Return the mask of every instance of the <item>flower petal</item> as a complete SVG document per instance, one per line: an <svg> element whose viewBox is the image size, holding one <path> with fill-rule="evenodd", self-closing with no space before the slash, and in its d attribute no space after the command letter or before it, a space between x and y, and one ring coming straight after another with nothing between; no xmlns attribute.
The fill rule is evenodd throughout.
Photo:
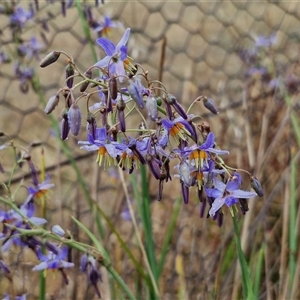
<svg viewBox="0 0 300 300"><path fill-rule="evenodd" d="M111 59L111 56L107 56L105 57L101 60L99 61L95 64L93 65L96 67L104 68L107 67Z"/></svg>
<svg viewBox="0 0 300 300"><path fill-rule="evenodd" d="M254 192L252 192L241 190L235 190L231 192L231 196L238 198L248 199L256 196L258 195Z"/></svg>
<svg viewBox="0 0 300 300"><path fill-rule="evenodd" d="M118 44L117 44L116 48L116 52L120 50L122 46L126 45L127 42L129 38L130 32L130 28L127 28Z"/></svg>
<svg viewBox="0 0 300 300"><path fill-rule="evenodd" d="M97 44L102 47L106 54L106 55L111 56L113 56L116 50L116 48L114 44L109 40L105 38L100 38L96 40Z"/></svg>
<svg viewBox="0 0 300 300"><path fill-rule="evenodd" d="M216 199L215 199L210 210L209 211L210 216L214 216L219 209L223 206L225 202L225 198L224 197L220 197Z"/></svg>

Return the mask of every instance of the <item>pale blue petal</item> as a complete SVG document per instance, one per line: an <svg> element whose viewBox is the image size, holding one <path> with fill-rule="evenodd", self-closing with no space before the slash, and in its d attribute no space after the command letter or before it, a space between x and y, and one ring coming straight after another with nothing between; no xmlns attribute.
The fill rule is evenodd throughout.
<svg viewBox="0 0 300 300"><path fill-rule="evenodd" d="M32 270L35 271L39 271L47 269L48 264L46 263L48 262L43 262L33 268Z"/></svg>
<svg viewBox="0 0 300 300"><path fill-rule="evenodd" d="M104 68L107 67L111 59L111 56L107 56L105 57L101 60L99 61L95 64L93 65L96 67Z"/></svg>
<svg viewBox="0 0 300 300"><path fill-rule="evenodd" d="M224 197L220 197L216 199L215 199L210 210L209 211L210 216L214 216L217 211L223 206L225 202L225 198Z"/></svg>
<svg viewBox="0 0 300 300"><path fill-rule="evenodd" d="M127 28L118 44L117 44L116 48L116 52L120 50L123 45L127 45L126 44L129 38L130 34L130 28Z"/></svg>
<svg viewBox="0 0 300 300"><path fill-rule="evenodd" d="M231 192L231 196L238 198L248 199L256 196L258 195L254 192L252 192L241 190L235 190Z"/></svg>
<svg viewBox="0 0 300 300"><path fill-rule="evenodd" d="M107 55L111 57L112 56L115 54L116 48L114 44L109 40L105 38L100 38L96 40L97 44L101 46L105 52L106 54Z"/></svg>

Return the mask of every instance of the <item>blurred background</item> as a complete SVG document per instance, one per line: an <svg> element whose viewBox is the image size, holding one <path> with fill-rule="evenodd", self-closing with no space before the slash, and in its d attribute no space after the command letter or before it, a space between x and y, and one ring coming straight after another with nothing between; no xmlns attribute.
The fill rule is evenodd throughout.
<svg viewBox="0 0 300 300"><path fill-rule="evenodd" d="M300 221L298 177L299 161L299 88L300 4L296 2L212 2L200 1L107 1L96 8L93 0L82 3L85 12L91 10L93 21L102 22L105 15L121 25L111 30L111 39L117 43L127 26L131 28L128 50L129 55L146 69L152 79L160 79L169 91L187 108L199 94L212 98L220 111L220 115L213 115L201 106L194 106L193 114L201 115L210 125L219 146L230 151L230 156L224 158L228 166L249 170L262 182L265 197L250 200L250 209L245 216L240 215L242 245L253 273L261 256L263 261L258 282L260 299L299 299L299 226ZM44 105L31 86L31 77L16 71L18 61L36 71L46 101L64 84L66 61L61 58L55 64L43 69L38 67L40 59L52 50L62 50L68 53L83 72L94 63L93 50L99 59L105 54L94 42L94 51L86 36L75 4L68 8L64 17L60 1L39 1L39 9L34 18L22 30L23 41L29 41L34 35L38 44L38 57L13 56L17 43L9 26L9 17L2 13L0 23L0 51L8 54L10 62L0 61L0 129L5 135L0 138L0 145L11 139L27 149L31 143L42 143L42 146L30 148L32 159L38 166L43 148L45 155L46 170L55 186L47 201L48 222L70 230L74 236L88 242L69 219L71 214L93 229L95 224L78 183L76 173L63 152L51 126L51 121L44 112ZM199 202L195 193L191 190L190 203L181 205L159 285L161 299L241 299L241 286L230 215L226 215L221 229L213 220L199 217ZM131 221L124 217L127 206L117 170L99 168L95 162L96 155L79 149L77 142L85 139L85 129L78 138L71 136L65 142L71 150L90 195L95 199L139 259L141 254L135 238ZM175 178L165 186L162 202L157 202L158 183L149 176L154 241L158 254L162 246L168 225L180 194L179 179ZM29 299L37 299L38 286L30 270L35 263L29 252L20 254L17 248L4 255L10 260L13 273L10 280L0 274L1 285L0 293L10 290L20 293L27 293ZM85 275L69 271L70 284L62 289L60 276L46 278L52 283L47 290L48 299L93 299L94 291L87 283ZM101 240L110 252L112 262L126 283L134 290L138 281L136 271L113 233L103 222L106 236ZM1 182L7 180L14 158L9 152L0 151L0 157L4 172L0 176ZM22 187L30 185L31 179L27 165L15 170L13 181L17 186L23 180ZM112 299L108 275L101 268L104 278L100 288L104 299ZM293 283L289 286L290 274L289 263L292 258L296 263ZM60 103L53 113L54 119L60 121L63 107ZM98 34L91 22L89 30L92 42L96 40ZM17 6L29 9L29 1L14 1ZM132 198L133 194L129 177L124 173ZM20 187L20 202L26 194L26 189ZM249 179L245 178L243 189L250 189ZM291 239L297 244L291 256ZM79 254L74 254L74 261L79 261ZM91 101L97 101L96 95Z"/></svg>

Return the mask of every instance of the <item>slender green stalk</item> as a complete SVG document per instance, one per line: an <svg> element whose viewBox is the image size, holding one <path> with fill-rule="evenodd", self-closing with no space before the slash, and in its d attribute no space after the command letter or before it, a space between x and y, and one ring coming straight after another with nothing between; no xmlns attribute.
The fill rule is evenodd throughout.
<svg viewBox="0 0 300 300"><path fill-rule="evenodd" d="M257 263L256 264L255 275L253 292L254 294L254 299L259 299L259 290L261 282L261 278L263 266L263 261L265 253L264 254L265 244L263 244L260 250L259 250Z"/></svg>
<svg viewBox="0 0 300 300"><path fill-rule="evenodd" d="M147 172L145 167L144 164L141 168L142 182L142 199L143 199L141 204L142 208L142 218L144 225L145 234L146 242L146 248L147 254L149 261L154 277L157 283L157 267L155 254L155 250L152 231L152 222L151 217L150 202L150 198L148 185Z"/></svg>
<svg viewBox="0 0 300 300"><path fill-rule="evenodd" d="M129 289L128 287L123 280L118 274L112 266L111 265L107 267L107 269L109 272L114 278L124 291L128 297L128 299L132 299L132 300L136 299Z"/></svg>
<svg viewBox="0 0 300 300"><path fill-rule="evenodd" d="M159 262L157 268L157 278L159 279L160 276L162 272L164 266L165 260L173 233L175 228L177 219L180 209L182 203L182 199L180 197L175 204L174 210L172 215L168 230L167 231L162 248Z"/></svg>
<svg viewBox="0 0 300 300"><path fill-rule="evenodd" d="M251 300L255 299L254 296L252 287L250 274L248 266L242 249L241 244L240 236L238 225L234 208L231 208L231 211L233 222L235 237L236 244L238 257L240 264L242 276L243 296L244 299Z"/></svg>

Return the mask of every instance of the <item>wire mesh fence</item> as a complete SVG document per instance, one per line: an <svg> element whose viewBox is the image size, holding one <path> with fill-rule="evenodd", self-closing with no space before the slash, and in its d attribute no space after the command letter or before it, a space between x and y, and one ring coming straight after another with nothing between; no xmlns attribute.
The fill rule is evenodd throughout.
<svg viewBox="0 0 300 300"><path fill-rule="evenodd" d="M273 72L275 78L287 78L291 87L297 86L299 78L298 56L299 52L300 4L296 2L243 2L229 1L223 2L183 1L106 1L104 5L94 6L94 2L84 1L85 10L91 9L94 21L103 20L104 14L121 23L123 28L131 27L131 34L128 46L130 55L148 71L151 78L160 78L166 87L186 107L199 95L206 95L213 99L220 111L219 116L213 116L200 106L192 113L203 115L216 133L218 143L233 153L232 164L253 170L262 175L268 192L280 189L281 180L288 158L285 151L289 144L280 143L280 139L288 137L288 133L283 133L283 137L273 140L284 123L285 112L283 100L274 96L274 88L258 69L249 75L250 67L243 55L244 49L252 49L262 36L275 36L276 40L271 49L263 59L268 69L275 65ZM55 68L51 66L45 70L37 67L39 59L52 50L63 50L73 57L83 71L94 63L90 44L84 34L83 26L78 16L78 11L74 5L66 9L66 16L61 15L61 2L48 3L40 1L35 20L22 34L23 42L29 42L34 35L37 39L38 57L13 56L17 43L7 16L1 14L0 27L1 53L9 54L10 64L0 63L0 130L5 134L0 142L13 139L22 146L27 147L34 142L41 142L47 158L46 168L55 183L55 196L49 203L49 211L53 222L57 222L79 235L66 217L69 212L93 228L88 207L81 201L82 195L73 169L69 164L69 159L62 153L49 119L44 112L45 103L41 103L30 82L30 76L26 77L18 68L33 67L38 76L45 99L49 99L65 82L65 61L59 60ZM232 230L225 225L225 237L221 238L216 230L208 229L208 220L199 219L196 201L194 205L184 206L181 211L176 233L171 245L161 287L163 299L172 299L178 292L178 273L174 267L176 258L179 254L183 256L185 263L186 288L191 299L207 299L211 294L216 272L220 272L216 258L223 255L224 248L231 244ZM139 257L140 253L135 244L132 226L120 217L125 205L123 192L114 169L104 173L94 163L95 157L78 149L77 141L84 138L70 137L67 142L92 195L101 206ZM172 183L164 192L164 201L152 203L154 232L158 250L162 247L165 226L170 220L170 211L180 192L180 187ZM60 282L53 283L49 295L55 298L91 299L93 295L82 282L82 275L76 273L67 289L59 290ZM22 274L15 268L13 283L15 289L25 290L33 296L37 294L34 282L28 275L28 271L32 266L28 261L27 252L18 257L12 252L12 265L23 264ZM134 285L134 274L113 234L108 233L105 241L124 280ZM273 117L268 126L268 142L273 145L270 155L279 154L268 161L271 166L257 165L256 152L266 159L265 153L260 153L259 142L264 114L269 107ZM268 225L273 228L280 209L280 192L269 200L272 210L268 217ZM232 289L231 279L236 269L232 268L228 276L228 286L225 280L221 285L223 295L229 296ZM22 178L29 182L30 175L23 167L16 171L14 180L17 184ZM250 127L254 143L252 158L245 137ZM32 147L32 156L39 162L41 154L40 148ZM157 183L150 180L151 192L154 201L157 193ZM2 165L6 170L12 161L2 157ZM61 107L52 114L57 121L61 118ZM28 8L35 3L20 1L15 3ZM91 26L90 33L93 42L97 37L97 33ZM122 30L116 29L113 39L118 39ZM103 52L95 47L98 58L103 57ZM1 180L7 180L9 173L1 174ZM211 246L205 243L206 238L211 240ZM299 103L293 108L299 112ZM5 286L12 286L9 279ZM97 102L97 97L93 96L92 101ZM279 289L274 282L274 290Z"/></svg>

